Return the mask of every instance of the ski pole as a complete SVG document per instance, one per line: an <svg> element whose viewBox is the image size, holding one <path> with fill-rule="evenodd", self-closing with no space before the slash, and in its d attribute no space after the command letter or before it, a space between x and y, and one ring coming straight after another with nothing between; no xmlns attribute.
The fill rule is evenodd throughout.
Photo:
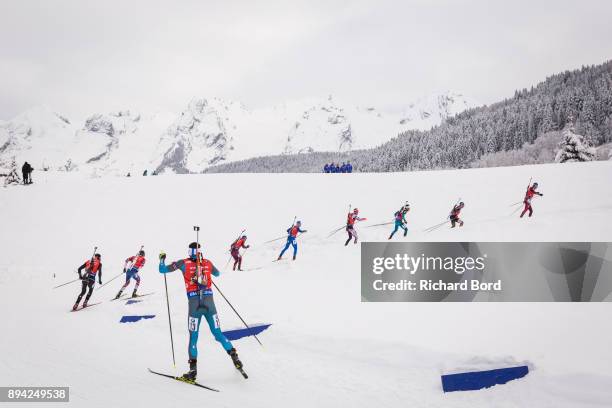
<svg viewBox="0 0 612 408"><path fill-rule="evenodd" d="M99 286L98 286L96 290L98 290L100 289L117 278L126 272L121 272L121 273L115 276L110 280Z"/></svg>
<svg viewBox="0 0 612 408"><path fill-rule="evenodd" d="M169 327L171 343L172 356L174 369L176 369L175 354L173 342L173 337L171 319L169 300L167 282L166 274L164 274L165 291L166 295L167 305L168 318L169 322Z"/></svg>
<svg viewBox="0 0 612 408"><path fill-rule="evenodd" d="M239 318L248 330L250 328L248 325L233 306L215 283L213 280L212 283L213 284L215 288L223 298L228 304L234 312ZM261 342L255 334L253 334L253 336L262 347L263 345Z"/></svg>
<svg viewBox="0 0 612 408"><path fill-rule="evenodd" d="M64 283L54 287L52 288L54 289L64 286L77 281L82 280L79 278L72 280L68 282Z"/></svg>
<svg viewBox="0 0 612 408"><path fill-rule="evenodd" d="M277 238L267 241L264 242L264 244L270 243L273 242L286 238L287 237L283 236L278 238Z"/></svg>
<svg viewBox="0 0 612 408"><path fill-rule="evenodd" d="M440 223L425 229L424 232L431 232L436 229L442 226L448 222L448 220L447 218L444 222Z"/></svg>
<svg viewBox="0 0 612 408"><path fill-rule="evenodd" d="M375 224L364 227L364 228L368 228L380 226L389 225L394 223L394 221L390 221L392 222L387 222L383 223Z"/></svg>
<svg viewBox="0 0 612 408"><path fill-rule="evenodd" d="M338 232L344 228L346 227L344 225L332 231L327 237L328 238L329 238L334 235Z"/></svg>

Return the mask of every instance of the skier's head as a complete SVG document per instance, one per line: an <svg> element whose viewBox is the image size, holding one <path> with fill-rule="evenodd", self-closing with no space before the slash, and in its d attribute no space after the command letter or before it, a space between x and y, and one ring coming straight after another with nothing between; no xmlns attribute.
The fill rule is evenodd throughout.
<svg viewBox="0 0 612 408"><path fill-rule="evenodd" d="M359 212L358 208L355 208L353 211L354 214L358 214Z"/></svg>
<svg viewBox="0 0 612 408"><path fill-rule="evenodd" d="M533 183L533 188L537 188L538 187L538 183L536 182Z"/></svg>
<svg viewBox="0 0 612 408"><path fill-rule="evenodd" d="M298 220L296 223L296 226L299 226L297 227L301 226L301 221Z"/></svg>
<svg viewBox="0 0 612 408"><path fill-rule="evenodd" d="M242 235L241 239L242 238L244 240L248 239L247 238L247 236L246 235Z"/></svg>
<svg viewBox="0 0 612 408"><path fill-rule="evenodd" d="M464 207L465 203L464 205L464 202L461 201L459 204L460 207Z"/></svg>
<svg viewBox="0 0 612 408"><path fill-rule="evenodd" d="M94 256L96 259L101 260L101 255L98 253L97 252Z"/></svg>
<svg viewBox="0 0 612 408"><path fill-rule="evenodd" d="M201 245L195 242L193 242L189 244L189 257L190 259L195 261L197 258L198 253L202 252L200 251Z"/></svg>
<svg viewBox="0 0 612 408"><path fill-rule="evenodd" d="M406 203L403 208L403 209L407 211L409 208L410 210L410 204L406 202Z"/></svg>
<svg viewBox="0 0 612 408"><path fill-rule="evenodd" d="M145 251L144 250L140 250L139 253L140 256L145 256Z"/></svg>

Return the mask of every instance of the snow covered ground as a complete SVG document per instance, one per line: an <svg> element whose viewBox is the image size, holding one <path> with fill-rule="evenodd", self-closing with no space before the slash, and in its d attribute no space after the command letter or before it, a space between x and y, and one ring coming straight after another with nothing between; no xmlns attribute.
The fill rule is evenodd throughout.
<svg viewBox="0 0 612 408"><path fill-rule="evenodd" d="M494 169L382 174L227 174L88 179L79 174L39 172L33 185L0 189L0 287L2 334L0 338L0 385L54 385L71 387L71 406L104 407L112 406L205 404L215 407L331 407L335 406L434 407L610 407L612 401L610 303L461 303L457 304L360 303L360 246L344 247L344 232L327 239L328 232L343 225L349 202L369 220L358 227L362 240L387 240L389 227L363 228L392 218L393 212L408 199L413 210L409 213L409 241L612 241L612 161L583 164L545 165ZM200 238L206 255L225 273L215 281L249 323L270 322L274 325L260 335L264 348L248 337L234 342L251 378L245 381L235 370L226 354L205 329L200 335L199 381L222 390L217 394L149 374L146 367L173 372L163 280L157 272L157 254L164 249L170 261L187 256L187 244L194 240L193 225L201 226ZM95 293L92 299L103 303L78 313L68 312L79 290L76 283L56 290L51 287L76 277L75 271L97 245L102 255L105 282L120 272L124 260L144 243L148 259L140 292L157 292L138 303L109 302L121 285L119 278ZM462 367L485 366L526 361L533 369L526 378L483 391L443 394L439 374ZM180 274L168 275L178 373L187 369L186 299ZM282 236L296 214L309 232L299 238L298 261L274 262L282 242L262 243ZM246 227L251 247L244 256L244 268L263 267L259 270L233 272L226 267L228 246L241 229ZM545 196L534 201L534 219L518 219L509 205L520 200L531 176ZM465 228L424 233L422 229L442 221L459 196L465 203ZM241 324L221 297L215 296L223 329L240 328ZM119 325L122 314L156 314L155 319Z"/></svg>

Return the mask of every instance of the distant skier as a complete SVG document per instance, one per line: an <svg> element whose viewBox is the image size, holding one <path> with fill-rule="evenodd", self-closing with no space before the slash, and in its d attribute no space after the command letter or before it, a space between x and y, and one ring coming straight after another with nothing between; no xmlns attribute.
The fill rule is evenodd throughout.
<svg viewBox="0 0 612 408"><path fill-rule="evenodd" d="M458 223L461 228L464 224L464 222L459 217L461 211L464 207L464 202L460 202L459 204L453 206L453 207L450 213L449 218L451 222L451 228L455 228L455 225Z"/></svg>
<svg viewBox="0 0 612 408"><path fill-rule="evenodd" d="M358 217L359 211L356 207L353 211L348 213L347 217L347 221L346 230L348 234L348 238L345 243L346 247L354 236L354 244L357 244L358 239L358 235L355 227L355 223L359 221L364 221L367 219L365 218Z"/></svg>
<svg viewBox="0 0 612 408"><path fill-rule="evenodd" d="M533 209L531 203L532 198L536 195L543 196L543 194L535 190L538 188L538 183L534 181L533 185L529 186L527 189L524 199L523 204L524 202L524 209L521 214L520 217L521 219L527 211L529 212L528 216L531 217L533 213Z"/></svg>
<svg viewBox="0 0 612 408"><path fill-rule="evenodd" d="M294 225L287 229L288 236L285 247L282 250L277 259L277 260L281 260L283 255L290 246L294 247L293 248L293 260L295 260L297 255L297 250L298 250L296 238L299 233L306 233L308 230L301 230L301 221L297 221Z"/></svg>
<svg viewBox="0 0 612 408"><path fill-rule="evenodd" d="M230 253L234 260L233 270L236 270L236 266L239 271L242 271L241 266L242 261L242 257L240 253L240 249L243 248L247 249L251 246L247 245L246 244L247 235L243 235L231 244Z"/></svg>
<svg viewBox="0 0 612 408"><path fill-rule="evenodd" d="M145 251L140 249L138 255L127 258L124 265L123 271L126 275L126 279L124 284L114 299L118 299L122 294L122 293L127 287L133 278L136 282L132 295L133 298L138 296L137 291L141 281L139 274L140 269L144 266L146 261L145 256ZM131 265L128 270L128 263L131 263Z"/></svg>
<svg viewBox="0 0 612 408"><path fill-rule="evenodd" d="M410 211L410 206L407 202L402 208L394 213L394 229L387 240L391 240L395 233L401 228L404 232L403 237L407 236L408 231L406 218L405 218L408 211Z"/></svg>
<svg viewBox="0 0 612 408"><path fill-rule="evenodd" d="M330 173L330 165L326 163L324 166L324 173Z"/></svg>
<svg viewBox="0 0 612 408"><path fill-rule="evenodd" d="M197 358L198 354L197 345L201 318L204 317L215 340L219 342L231 358L234 365L238 370L242 370L243 364L239 359L236 350L221 330L214 301L212 287L212 276L218 277L221 273L209 260L202 257L199 244L192 242L189 246L189 257L175 261L169 265L165 265L166 254L162 252L159 256L159 272L163 274L179 270L183 273L188 301L188 319L189 341L188 347L189 365L189 371L182 376L185 380L195 381L197 374Z"/></svg>
<svg viewBox="0 0 612 408"><path fill-rule="evenodd" d="M78 268L78 272L79 277L82 281L82 289L72 309L74 312L78 307L83 296L88 288L88 292L83 303L83 308L87 307L88 302L92 294L96 275L98 275L98 279L100 286L102 283L102 270L101 255L97 252L92 259L87 261ZM84 274L81 273L85 270Z"/></svg>

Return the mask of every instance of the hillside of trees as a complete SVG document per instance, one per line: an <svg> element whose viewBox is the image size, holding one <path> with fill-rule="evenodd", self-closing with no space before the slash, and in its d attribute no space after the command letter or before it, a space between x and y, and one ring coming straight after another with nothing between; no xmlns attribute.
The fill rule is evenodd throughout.
<svg viewBox="0 0 612 408"><path fill-rule="evenodd" d="M299 155L286 155L262 157L211 167L206 172L320 172L325 163L351 161L355 170L361 172L385 172L456 168L464 168L483 165L481 158L500 152L518 151L527 145L532 144L542 135L562 131L571 120L576 131L592 145L597 146L612 142L612 60L599 65L586 67L554 75L530 89L517 90L513 97L492 105L469 110L449 119L443 124L428 131L408 131L400 134L390 141L374 149L355 151L344 154L332 153L314 153ZM507 158L513 155L503 155Z"/></svg>

